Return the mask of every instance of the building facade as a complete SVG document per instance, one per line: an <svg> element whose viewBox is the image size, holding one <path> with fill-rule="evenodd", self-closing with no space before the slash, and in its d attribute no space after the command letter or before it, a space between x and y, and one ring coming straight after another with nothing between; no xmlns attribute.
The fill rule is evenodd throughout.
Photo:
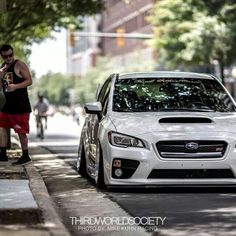
<svg viewBox="0 0 236 236"><path fill-rule="evenodd" d="M153 50L148 45L146 40L138 38L127 38L103 37L81 37L76 40L74 48L70 46L68 41L68 64L67 66L69 74L78 75L84 75L88 70L88 69L96 64L96 59L98 55L109 57L117 67L124 67L135 59L139 58L141 61L144 57L146 62L153 61L154 55ZM154 5L155 0L107 0L105 8L100 16L92 17L87 17L83 19L84 23L84 32L92 32L113 33L122 32L128 34L136 33L151 34L153 33L152 28L146 19ZM68 37L69 39L69 32Z"/></svg>
<svg viewBox="0 0 236 236"><path fill-rule="evenodd" d="M90 67L95 66L96 62L97 55L99 54L99 50L98 46L100 39L96 37L88 37L76 36L76 32L75 35L74 43L72 46L70 36L71 32L67 30L67 73L73 75L82 75L86 74L86 73ZM83 23L83 31L86 32L96 32L98 31L98 27L100 23L100 15L95 15L97 16L89 17L85 17L81 20Z"/></svg>
<svg viewBox="0 0 236 236"><path fill-rule="evenodd" d="M108 33L116 32L120 29L123 29L125 33L133 33L137 32L142 33L152 33L152 29L150 25L147 21L146 18L149 14L153 6L154 0L132 0L128 1L122 0L108 0L106 6L106 10L102 14L101 27L103 32L110 32ZM139 47L142 48L146 47L142 39L125 39L125 44L122 46L117 45L117 41L116 38L105 38L102 40L103 46L103 55L111 55L113 56L130 52L135 48Z"/></svg>
<svg viewBox="0 0 236 236"><path fill-rule="evenodd" d="M153 7L155 0L108 0L106 4L106 10L102 13L101 22L101 28L103 32L108 33L113 33L121 31L128 34L137 33L151 34L153 33L151 25L147 22L147 17ZM124 41L120 44L117 38L107 38L102 39L101 47L101 51L102 55L109 56L112 58L116 59L116 63L120 65L129 63L132 58L138 56L147 60L153 60L154 54L152 49L147 44L147 40L135 38L124 38Z"/></svg>

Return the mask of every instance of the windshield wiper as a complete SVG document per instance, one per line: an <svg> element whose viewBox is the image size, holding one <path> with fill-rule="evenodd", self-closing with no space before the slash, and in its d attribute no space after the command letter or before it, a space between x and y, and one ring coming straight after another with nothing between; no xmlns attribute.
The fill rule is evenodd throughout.
<svg viewBox="0 0 236 236"><path fill-rule="evenodd" d="M158 109L158 111L181 111L185 112L183 111L199 112L215 112L215 110L209 109L198 109L184 108L165 108L161 109Z"/></svg>
<svg viewBox="0 0 236 236"><path fill-rule="evenodd" d="M148 110L140 109L136 109L132 108L134 109L116 109L113 111L120 112L158 112L173 111L177 111L184 112L188 111L195 112L215 112L215 110L209 109L198 109L182 108L166 108L160 109Z"/></svg>
<svg viewBox="0 0 236 236"><path fill-rule="evenodd" d="M147 112L147 110L139 109L135 109L131 108L133 109L129 108L131 109L116 109L113 111L122 112Z"/></svg>

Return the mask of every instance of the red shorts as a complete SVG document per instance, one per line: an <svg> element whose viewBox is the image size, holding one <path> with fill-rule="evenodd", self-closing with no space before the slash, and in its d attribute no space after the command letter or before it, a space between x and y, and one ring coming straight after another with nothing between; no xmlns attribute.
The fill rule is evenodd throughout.
<svg viewBox="0 0 236 236"><path fill-rule="evenodd" d="M5 128L13 128L16 133L20 133L24 134L25 133L29 133L29 119L30 115L29 113L17 114L10 114L2 112L0 112L0 127Z"/></svg>

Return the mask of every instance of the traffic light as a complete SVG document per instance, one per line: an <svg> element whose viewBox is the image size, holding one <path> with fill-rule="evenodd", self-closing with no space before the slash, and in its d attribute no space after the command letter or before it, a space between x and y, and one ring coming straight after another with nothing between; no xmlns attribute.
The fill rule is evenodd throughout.
<svg viewBox="0 0 236 236"><path fill-rule="evenodd" d="M75 35L74 31L70 31L69 36L70 46L73 47L75 46Z"/></svg>
<svg viewBox="0 0 236 236"><path fill-rule="evenodd" d="M117 46L122 47L125 45L125 39L124 37L125 29L121 27L120 27L116 29L116 33L118 34L116 40L116 42Z"/></svg>

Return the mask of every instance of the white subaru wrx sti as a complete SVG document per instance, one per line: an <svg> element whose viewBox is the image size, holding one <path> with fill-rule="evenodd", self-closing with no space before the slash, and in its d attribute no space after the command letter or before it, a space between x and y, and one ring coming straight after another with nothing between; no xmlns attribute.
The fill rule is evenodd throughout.
<svg viewBox="0 0 236 236"><path fill-rule="evenodd" d="M112 74L98 91L96 102L85 104L85 110L87 114L82 131L78 153L77 168L80 175L93 177L99 187L144 186L173 186L178 185L187 186L206 185L236 185L236 105L229 93L217 79L210 75L180 72L150 72L143 73Z"/></svg>

